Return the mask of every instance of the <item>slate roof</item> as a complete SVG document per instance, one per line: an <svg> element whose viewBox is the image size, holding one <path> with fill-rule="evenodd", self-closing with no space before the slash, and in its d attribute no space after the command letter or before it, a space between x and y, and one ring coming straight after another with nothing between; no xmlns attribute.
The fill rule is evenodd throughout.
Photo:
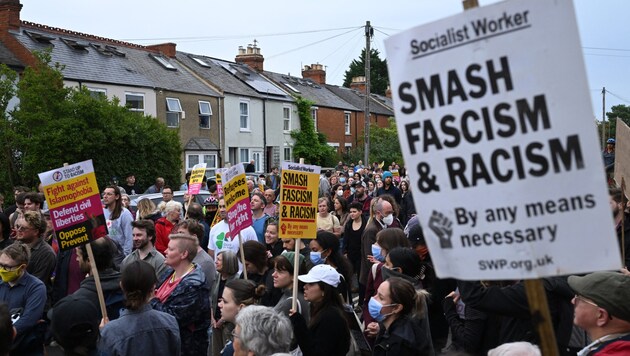
<svg viewBox="0 0 630 356"><path fill-rule="evenodd" d="M245 65L206 56L177 51L176 58L208 82L219 88L225 93L236 95L264 99L262 98L284 101L295 101L292 97L282 90L275 84L259 74L259 73ZM205 65L198 62L199 61L205 63Z"/></svg>
<svg viewBox="0 0 630 356"><path fill-rule="evenodd" d="M358 108L360 108L359 111L363 111L365 103L365 94L355 90L349 88L330 85L325 86L334 93L353 105ZM371 97L370 104L370 112L375 114L388 116L392 116L395 114L390 110L389 110L380 103L376 101L375 97Z"/></svg>
<svg viewBox="0 0 630 356"><path fill-rule="evenodd" d="M199 137L193 137L188 141L184 147L184 150L189 151L218 151L219 147L212 142L209 138Z"/></svg>
<svg viewBox="0 0 630 356"><path fill-rule="evenodd" d="M61 29L56 29L41 25L24 22L20 32L14 34L15 38L31 51L38 50L52 49L51 55L53 63L58 62L64 66L63 72L64 78L78 81L151 88L219 97L220 94L203 83L174 60L166 58L176 70L169 70L149 56L157 53L142 46ZM37 38L43 36L43 40L38 42Z"/></svg>
<svg viewBox="0 0 630 356"><path fill-rule="evenodd" d="M1 42L0 43L0 63L3 63L10 67L18 67L23 68L25 67L23 63Z"/></svg>
<svg viewBox="0 0 630 356"><path fill-rule="evenodd" d="M385 107L393 112L393 100L391 97L387 97L382 95L371 93L372 97L377 100L380 104L385 106Z"/></svg>
<svg viewBox="0 0 630 356"><path fill-rule="evenodd" d="M264 71L264 75L268 77L280 85L291 91L292 95L297 95L314 102L314 105L319 106L352 111L361 111L362 109L356 107L341 98L330 90L324 85L320 85L309 79L304 79L272 72ZM294 89L298 91L297 93Z"/></svg>

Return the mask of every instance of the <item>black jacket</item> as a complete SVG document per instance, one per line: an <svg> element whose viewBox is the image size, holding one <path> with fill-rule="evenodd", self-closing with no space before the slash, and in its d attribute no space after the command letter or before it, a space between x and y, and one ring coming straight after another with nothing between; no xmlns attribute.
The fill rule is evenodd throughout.
<svg viewBox="0 0 630 356"><path fill-rule="evenodd" d="M431 340L426 338L426 330L422 330L420 320L410 317L404 317L395 320L388 329L384 328L383 324L380 325L381 328L374 344L373 353L374 356L401 356L434 355L434 351L431 345Z"/></svg>
<svg viewBox="0 0 630 356"><path fill-rule="evenodd" d="M497 345L509 342L522 341L527 341L535 344L539 344L537 333L531 318L525 287L522 282L503 288L496 286L484 288L477 282L470 282L458 281L457 284L463 301L466 305L487 313L502 316L500 325L496 325L499 331ZM573 325L573 307L571 303L574 294L567 282L567 277L552 277L542 279L545 290L556 338L561 355L566 354Z"/></svg>
<svg viewBox="0 0 630 356"><path fill-rule="evenodd" d="M319 313L318 321L314 324L307 326L303 316L299 313L293 314L290 318L293 326L295 337L304 356L321 356L346 355L350 346L350 334L348 324L342 312L334 307L324 307Z"/></svg>

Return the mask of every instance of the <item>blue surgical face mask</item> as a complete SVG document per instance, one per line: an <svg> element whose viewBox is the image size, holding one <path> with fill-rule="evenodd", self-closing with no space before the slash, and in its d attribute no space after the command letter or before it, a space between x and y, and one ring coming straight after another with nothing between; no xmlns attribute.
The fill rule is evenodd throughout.
<svg viewBox="0 0 630 356"><path fill-rule="evenodd" d="M346 182L346 178L340 178L339 181L341 183L345 183Z"/></svg>
<svg viewBox="0 0 630 356"><path fill-rule="evenodd" d="M394 313L382 314L381 312L383 307L386 307L396 305L396 304L383 305L373 297L369 300L368 307L368 309L370 316L379 322L382 322L385 318Z"/></svg>
<svg viewBox="0 0 630 356"><path fill-rule="evenodd" d="M323 254L321 252L317 252L311 251L310 254L310 258L313 264L315 265L319 265L325 263L326 257L322 258L321 254Z"/></svg>
<svg viewBox="0 0 630 356"><path fill-rule="evenodd" d="M356 190L355 188L351 188L351 193L354 194Z"/></svg>
<svg viewBox="0 0 630 356"><path fill-rule="evenodd" d="M382 248L378 245L376 244L372 244L371 250L372 252L372 256L376 259L381 262L385 262L385 257L381 255Z"/></svg>

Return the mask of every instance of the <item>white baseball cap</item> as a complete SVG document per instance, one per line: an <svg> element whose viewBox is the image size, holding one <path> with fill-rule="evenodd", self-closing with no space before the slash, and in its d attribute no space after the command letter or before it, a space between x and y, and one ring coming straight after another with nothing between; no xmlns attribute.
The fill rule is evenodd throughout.
<svg viewBox="0 0 630 356"><path fill-rule="evenodd" d="M302 275L298 276L299 280L305 283L310 283L323 282L334 287L338 286L340 282L340 275L332 266L325 264L321 264L313 267L306 275Z"/></svg>

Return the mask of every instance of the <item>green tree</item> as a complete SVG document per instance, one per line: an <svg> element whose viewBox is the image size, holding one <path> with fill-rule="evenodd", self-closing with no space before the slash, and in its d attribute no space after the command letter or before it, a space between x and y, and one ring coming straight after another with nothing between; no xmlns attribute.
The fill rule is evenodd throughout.
<svg viewBox="0 0 630 356"><path fill-rule="evenodd" d="M393 118L388 118L388 127L380 127L374 124L371 125L370 132L370 153L369 157L371 162L383 162L381 161L389 162L394 161L399 162L403 162L404 160L402 156L395 119Z"/></svg>
<svg viewBox="0 0 630 356"><path fill-rule="evenodd" d="M370 92L382 95L385 95L389 82L387 66L387 61L381 59L379 51L375 49L371 49L370 64L371 69L370 72ZM365 76L365 57L366 51L364 47L361 53L360 58L353 60L348 69L345 73L343 86L349 88L353 78L359 76Z"/></svg>
<svg viewBox="0 0 630 356"><path fill-rule="evenodd" d="M616 105L611 107L611 111L606 113L607 118L604 137L607 138L616 136L616 119L619 118L628 125L630 125L630 106L624 105ZM598 125L599 132L600 138L601 136L602 125L601 121Z"/></svg>
<svg viewBox="0 0 630 356"><path fill-rule="evenodd" d="M15 168L13 178L7 186L2 187L2 191L10 191L10 185L20 184L34 187L38 181L38 173L59 167L66 163L73 163L89 159L93 160L98 182L101 188L110 183L112 177L121 176L130 171L134 173L140 182L153 182L156 176L163 176L169 183L176 184L180 182L181 146L177 131L168 129L154 118L131 112L120 106L117 99L110 101L104 96L94 98L86 89L66 88L63 84L62 68L57 65L50 66L50 53L35 53L40 62L35 66L27 68L18 84L17 95L20 103L3 124L13 132L6 141L11 153L2 157L6 164Z"/></svg>
<svg viewBox="0 0 630 356"><path fill-rule="evenodd" d="M381 127L373 123L370 127L370 152L369 156L370 162L380 162L384 161L387 163L394 161L400 164L404 162L401 151L395 119L389 118L387 127ZM345 162L358 162L358 160L363 160L364 154L364 141L361 139L357 146L347 154L342 155Z"/></svg>
<svg viewBox="0 0 630 356"><path fill-rule="evenodd" d="M334 148L328 145L326 136L321 133L317 133L314 128L314 124L311 112L312 102L299 96L296 101L300 123L300 130L295 130L290 133L295 142L293 150L295 158L304 158L306 163L322 166L331 166L336 157Z"/></svg>

